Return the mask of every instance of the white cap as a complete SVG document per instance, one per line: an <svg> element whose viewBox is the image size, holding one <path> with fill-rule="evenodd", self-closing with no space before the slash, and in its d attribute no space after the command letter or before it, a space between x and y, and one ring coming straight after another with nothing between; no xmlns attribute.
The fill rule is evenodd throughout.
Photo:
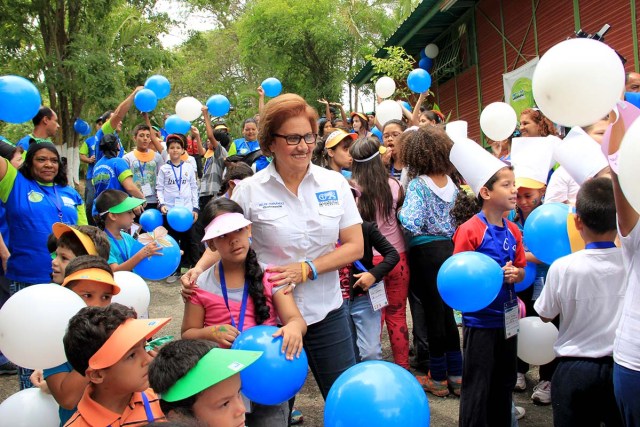
<svg viewBox="0 0 640 427"><path fill-rule="evenodd" d="M456 121L450 122L446 124L445 130L450 139L455 142L462 139L467 140L467 133L468 125L466 121Z"/></svg>
<svg viewBox="0 0 640 427"><path fill-rule="evenodd" d="M465 134L465 138L454 139L454 144L450 153L450 160L461 174L471 188L475 195L479 195L480 190L497 171L507 166L506 164L492 155L472 140L467 139Z"/></svg>
<svg viewBox="0 0 640 427"><path fill-rule="evenodd" d="M514 167L514 172L516 179L516 186L536 189L543 188L546 184L550 168L553 161L554 140L546 137L521 137L512 139L511 156L511 163Z"/></svg>
<svg viewBox="0 0 640 427"><path fill-rule="evenodd" d="M591 178L608 166L607 160L603 154L600 145L581 128L577 126L572 128L565 138L555 146L554 155L555 160L563 166L574 180L581 186L586 180Z"/></svg>

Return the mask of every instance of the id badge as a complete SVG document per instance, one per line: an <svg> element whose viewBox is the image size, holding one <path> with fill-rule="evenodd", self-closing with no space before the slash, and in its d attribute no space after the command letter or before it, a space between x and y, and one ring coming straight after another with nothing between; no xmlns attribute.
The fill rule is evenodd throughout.
<svg viewBox="0 0 640 427"><path fill-rule="evenodd" d="M153 195L153 191L150 184L148 183L141 185L141 190L144 196L147 197L151 196Z"/></svg>
<svg viewBox="0 0 640 427"><path fill-rule="evenodd" d="M185 206L186 204L185 199L181 197L176 197L174 201L174 206Z"/></svg>
<svg viewBox="0 0 640 427"><path fill-rule="evenodd" d="M374 311L377 311L386 306L389 305L384 284L382 281L380 281L369 288L368 292L371 303Z"/></svg>
<svg viewBox="0 0 640 427"><path fill-rule="evenodd" d="M533 285L533 293L532 300L537 300L540 296L545 283L544 282L544 277L536 277L536 278Z"/></svg>
<svg viewBox="0 0 640 427"><path fill-rule="evenodd" d="M519 331L519 309L518 305L517 300L513 300L504 304L504 310L505 332L505 338L508 339L512 337L517 335Z"/></svg>

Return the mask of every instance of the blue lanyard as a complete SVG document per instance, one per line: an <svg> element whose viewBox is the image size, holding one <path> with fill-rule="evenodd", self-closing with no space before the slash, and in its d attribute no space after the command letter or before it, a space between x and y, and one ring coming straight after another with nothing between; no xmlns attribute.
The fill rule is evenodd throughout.
<svg viewBox="0 0 640 427"><path fill-rule="evenodd" d="M502 221L505 232L506 241L508 246L507 251L509 255L509 260L513 262L515 259L515 252L509 238L509 230L505 219L502 217ZM478 215L483 222L487 225L488 230L494 242L501 245L504 250L504 241L500 242L497 238L491 225L486 218L485 214L481 211Z"/></svg>
<svg viewBox="0 0 640 427"><path fill-rule="evenodd" d="M203 176L206 175L208 168L211 166L214 156L213 154L212 156L205 160L205 163L203 172Z"/></svg>
<svg viewBox="0 0 640 427"><path fill-rule="evenodd" d="M56 208L60 222L64 222L63 221L62 200L58 194L57 189L55 184L52 185L55 197L52 197L45 189L45 188L36 181L36 182L43 192L51 204Z"/></svg>
<svg viewBox="0 0 640 427"><path fill-rule="evenodd" d="M586 244L585 248L588 249L605 249L612 248L616 247L615 243L611 241L603 241L599 242L593 242Z"/></svg>
<svg viewBox="0 0 640 427"><path fill-rule="evenodd" d="M145 393L143 392L140 394L142 395L143 403L147 419L149 422L153 422L155 419L148 399Z"/></svg>
<svg viewBox="0 0 640 427"><path fill-rule="evenodd" d="M110 231L105 228L104 230L107 235L111 238L119 252L123 260L123 262L126 262L129 258L128 253L122 249L122 248L118 242L118 240L114 237ZM125 247L126 249L126 244Z"/></svg>
<svg viewBox="0 0 640 427"><path fill-rule="evenodd" d="M181 188L182 172L182 168L183 162L181 160L179 167L180 171L180 175L179 179L175 171L176 167L170 162L171 167L172 165L172 170L174 175L179 192L180 192Z"/></svg>
<svg viewBox="0 0 640 427"><path fill-rule="evenodd" d="M243 328L248 299L249 292L248 291L248 282L245 280L241 306L239 315L239 319L237 325L236 323L230 309L229 304L226 283L222 262L220 262L219 267L220 283L221 289L226 306L229 312L232 326L242 332Z"/></svg>
<svg viewBox="0 0 640 427"><path fill-rule="evenodd" d="M139 159L138 162L138 163L140 171L141 176L144 181L144 167L145 167L147 162L142 163Z"/></svg>
<svg viewBox="0 0 640 427"><path fill-rule="evenodd" d="M354 261L353 264L357 269L363 272L368 272L368 269L360 262L362 261L356 260L358 261Z"/></svg>

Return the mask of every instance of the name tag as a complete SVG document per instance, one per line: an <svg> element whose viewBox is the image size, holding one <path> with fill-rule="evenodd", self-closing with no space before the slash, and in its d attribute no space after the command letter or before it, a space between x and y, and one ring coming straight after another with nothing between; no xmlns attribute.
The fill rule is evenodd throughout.
<svg viewBox="0 0 640 427"><path fill-rule="evenodd" d="M150 184L148 183L141 185L141 190L144 196L147 197L151 196L153 195L153 191Z"/></svg>
<svg viewBox="0 0 640 427"><path fill-rule="evenodd" d="M517 300L513 300L504 304L504 311L505 333L505 338L508 339L518 334L519 330L519 309L518 305Z"/></svg>
<svg viewBox="0 0 640 427"><path fill-rule="evenodd" d="M384 307L389 305L384 284L382 281L381 281L369 288L368 292L371 303L374 311L377 311Z"/></svg>
<svg viewBox="0 0 640 427"><path fill-rule="evenodd" d="M174 206L184 206L186 205L186 201L184 198L180 197L176 197L174 200Z"/></svg>

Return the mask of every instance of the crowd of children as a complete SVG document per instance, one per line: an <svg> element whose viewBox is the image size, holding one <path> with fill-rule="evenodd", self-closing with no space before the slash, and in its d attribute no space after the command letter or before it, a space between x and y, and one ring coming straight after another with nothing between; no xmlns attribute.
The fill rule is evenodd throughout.
<svg viewBox="0 0 640 427"><path fill-rule="evenodd" d="M536 404L552 404L554 425L640 425L640 365L638 297L638 215L622 193L616 174L602 158L581 166L568 159L554 172L554 149L560 140L552 123L537 108L522 111L518 137L492 144L493 154L467 138L465 122L444 123L439 111L420 110L421 96L413 114L380 125L374 116L356 112L335 119L326 100L326 117L316 124L319 134L270 135L283 138L288 146L308 146L315 165L337 172L343 185L347 179L362 223L361 258L337 270L357 362L382 359L381 334L386 323L394 362L408 371L413 366L425 391L439 397L460 396L459 426L512 426L525 412L514 405L512 392L526 390L529 365L517 358L518 322L525 313L555 324L559 330L554 361L541 367L531 398ZM302 281L281 282L285 269L266 265L252 246L252 226L246 200L238 203L230 199L241 179L269 177L272 154L261 149L259 116L243 121L242 138L231 141L225 124L212 125L205 106L206 142L201 142L199 131L162 136L162 130L151 127L148 117L131 132L136 149L124 155L117 131L136 90L111 114L101 115L99 130L81 155L90 166L86 205L71 191L64 204L76 212L73 218L56 205L58 184L52 184L52 209L59 211L59 219L48 224L51 281L76 292L88 305L72 318L63 341L68 362L44 371L20 370L22 389L33 384L51 393L60 406L61 425L145 425L156 421L195 422L211 426L285 426L291 424L292 401L270 406L242 400L239 372L259 358L261 353L229 349L241 331L260 324L278 326L286 359L299 357L306 339L319 333L309 319L308 304L293 293L298 284L319 278L315 264L303 255L299 263ZM192 211L193 228L181 233L164 224L184 252L181 267L194 267L202 254L217 253L216 261L194 281L182 281L185 302L180 338L150 355L144 344L171 319L139 319L135 311L110 301L120 290L113 272L130 271L146 257L161 255L156 242L139 247L130 231L143 209L156 208L165 215L176 206ZM503 270L504 279L496 298L483 310L462 313L462 346L455 314L438 293L437 273L448 258L463 251L481 252L496 261ZM574 225L586 248L546 265L527 249L523 236L525 223L534 210L547 201L549 185L558 201L575 205ZM0 142L0 191L2 221L0 247L3 271L14 243L13 231L25 228L12 200L41 181L17 173L22 148ZM43 111L27 144L28 169L42 172L32 162L56 163L58 158L42 159L35 154L52 149L46 140L57 128L57 118ZM565 142L600 143L606 122L571 131ZM625 132L624 123L611 113L612 130L607 141L610 154L616 151ZM515 292L529 262L537 267L532 287ZM410 346L406 309L409 300L414 340ZM81 225L85 207L94 225ZM346 241L330 241L329 246L340 247ZM49 181L59 178L56 168ZM168 281L176 281L180 269ZM271 244L259 241L256 248Z"/></svg>

